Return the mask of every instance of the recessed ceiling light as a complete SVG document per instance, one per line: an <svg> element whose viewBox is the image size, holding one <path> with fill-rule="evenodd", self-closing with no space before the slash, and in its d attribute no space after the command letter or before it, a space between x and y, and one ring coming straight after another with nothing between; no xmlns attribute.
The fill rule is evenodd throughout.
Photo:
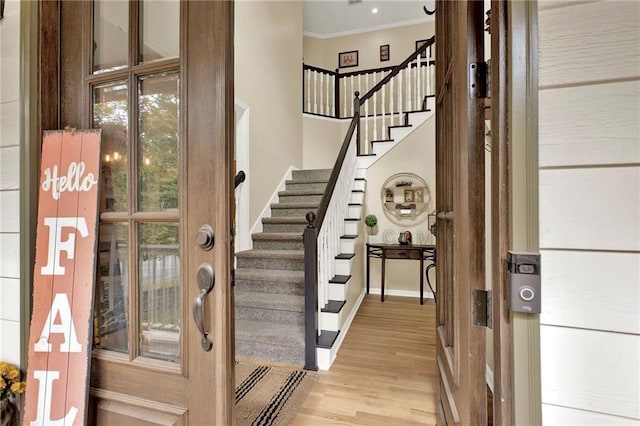
<svg viewBox="0 0 640 426"><path fill-rule="evenodd" d="M376 14L378 13L378 8L374 7L371 11L371 13Z"/></svg>

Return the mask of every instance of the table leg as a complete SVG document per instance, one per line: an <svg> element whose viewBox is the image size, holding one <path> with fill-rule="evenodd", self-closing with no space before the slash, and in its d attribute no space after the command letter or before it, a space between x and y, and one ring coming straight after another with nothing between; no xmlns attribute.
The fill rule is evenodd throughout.
<svg viewBox="0 0 640 426"><path fill-rule="evenodd" d="M424 271L424 259L421 255L420 262L420 304L423 305L423 299L424 281L424 277L423 273Z"/></svg>
<svg viewBox="0 0 640 426"><path fill-rule="evenodd" d="M384 302L384 298L385 278L385 263L386 257L384 253L384 251L382 256L381 275L381 302Z"/></svg>
<svg viewBox="0 0 640 426"><path fill-rule="evenodd" d="M366 269L366 294L369 294L370 288L370 258L369 247L367 247Z"/></svg>

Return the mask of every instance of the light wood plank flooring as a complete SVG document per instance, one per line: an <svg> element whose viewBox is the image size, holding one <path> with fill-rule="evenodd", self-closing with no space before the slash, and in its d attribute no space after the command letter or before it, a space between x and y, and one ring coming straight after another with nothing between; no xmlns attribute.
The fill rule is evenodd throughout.
<svg viewBox="0 0 640 426"><path fill-rule="evenodd" d="M421 306L417 298L408 298L389 296L381 304L379 295L368 295L363 302L355 318L330 371L319 373L319 379L298 414L294 425L436 425L435 404L436 385L435 376L435 302L431 299L425 299L425 304Z"/></svg>

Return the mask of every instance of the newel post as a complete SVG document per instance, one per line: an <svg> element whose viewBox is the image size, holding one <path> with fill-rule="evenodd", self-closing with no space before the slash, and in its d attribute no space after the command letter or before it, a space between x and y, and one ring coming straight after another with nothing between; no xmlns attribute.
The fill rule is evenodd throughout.
<svg viewBox="0 0 640 426"><path fill-rule="evenodd" d="M361 150L360 137L360 97L359 99L360 93L361 92L357 91L355 92L354 103L354 117L358 116L357 117L356 137L357 149L357 154L360 155L362 154Z"/></svg>
<svg viewBox="0 0 640 426"><path fill-rule="evenodd" d="M316 351L318 320L317 281L318 277L317 264L317 228L315 227L316 213L309 211L306 216L308 223L303 234L305 272L305 364L304 369L316 371L318 370Z"/></svg>

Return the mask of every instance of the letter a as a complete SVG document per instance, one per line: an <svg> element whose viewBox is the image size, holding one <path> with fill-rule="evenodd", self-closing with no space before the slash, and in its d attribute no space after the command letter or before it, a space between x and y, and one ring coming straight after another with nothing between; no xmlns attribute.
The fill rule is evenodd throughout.
<svg viewBox="0 0 640 426"><path fill-rule="evenodd" d="M60 333L64 334L65 341L60 345L60 352L81 352L81 346L78 340L67 296L64 292L56 294L51 306L51 309L46 319L45 324L41 333L40 338L34 345L34 351L39 352L51 352L53 346L47 342L51 333ZM60 314L61 324L53 324L58 314Z"/></svg>
<svg viewBox="0 0 640 426"><path fill-rule="evenodd" d="M86 221L84 217L48 217L44 219L44 225L49 227L49 237L47 265L41 268L41 275L64 275L65 271L64 267L60 265L60 253L64 250L67 254L68 259L73 259L75 254L75 235L73 232L66 241L61 241L61 231L63 227L72 227L77 229L82 237L88 237L88 231Z"/></svg>
<svg viewBox="0 0 640 426"><path fill-rule="evenodd" d="M59 378L59 371L34 370L34 378L39 381L37 419L30 422L30 426L39 426L43 425L52 426L59 426L72 425L78 412L77 408L72 406L64 418L57 420L51 420L52 390L53 381Z"/></svg>

